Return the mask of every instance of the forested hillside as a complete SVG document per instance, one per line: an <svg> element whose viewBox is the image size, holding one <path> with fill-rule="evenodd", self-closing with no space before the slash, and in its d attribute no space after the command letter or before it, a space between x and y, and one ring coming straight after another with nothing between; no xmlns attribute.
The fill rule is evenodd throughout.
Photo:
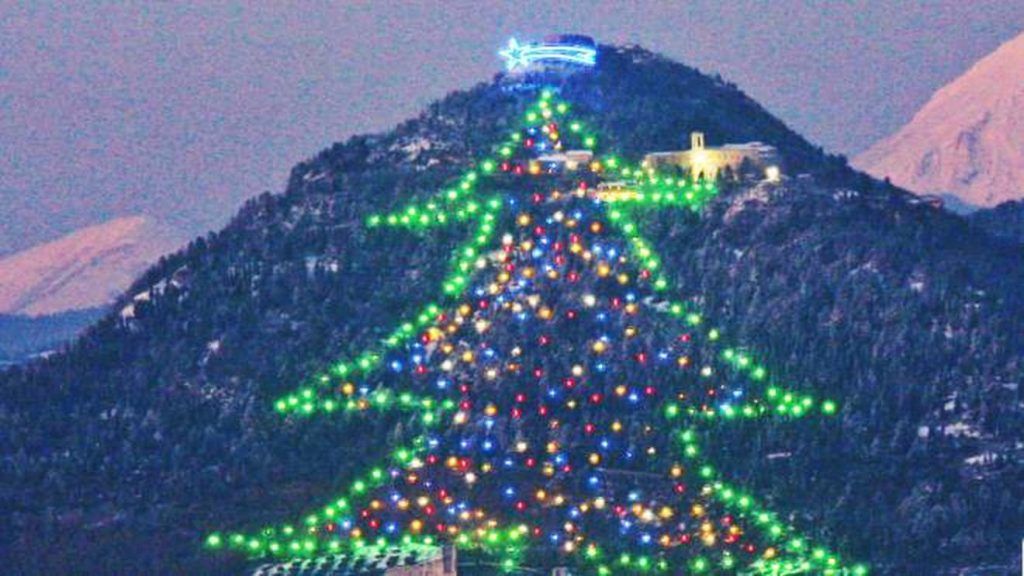
<svg viewBox="0 0 1024 576"><path fill-rule="evenodd" d="M501 78L449 96L389 133L351 138L294 167L286 192L250 200L226 228L160 261L71 350L0 375L0 511L0 557L23 573L132 573L227 573L243 569L240 561L208 556L200 548L201 533L228 525L258 525L315 504L393 438L398 416L373 420L279 418L271 402L335 359L350 357L381 337L436 292L451 250L467 233L459 228L427 237L365 228L366 216L427 195L486 153L532 96L528 87ZM818 423L722 430L715 459L735 469L775 507L795 512L791 521L883 574L979 573L984 566L1006 574L1019 559L1019 537L1024 529L1024 410L1020 387L1024 365L1024 261L1019 248L995 241L960 218L910 201L907 194L849 170L842 158L826 156L729 84L636 48L604 48L594 73L532 79L554 84L606 141L601 144L634 161L647 151L680 148L691 130L704 130L710 143L764 141L780 148L788 179L773 187L734 181L700 214L664 212L650 217L666 271L729 337L748 345L790 381L806 383L841 402L840 418ZM368 445L351 438L380 439Z"/></svg>

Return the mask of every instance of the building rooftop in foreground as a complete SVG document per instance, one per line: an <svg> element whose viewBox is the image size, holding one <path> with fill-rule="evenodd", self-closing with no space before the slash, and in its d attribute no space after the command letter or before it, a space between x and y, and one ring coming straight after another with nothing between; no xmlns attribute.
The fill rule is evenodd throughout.
<svg viewBox="0 0 1024 576"><path fill-rule="evenodd" d="M280 563L270 563L258 566L251 576L456 576L456 559L454 549L435 546L414 545L412 546L369 547L363 551L298 559Z"/></svg>

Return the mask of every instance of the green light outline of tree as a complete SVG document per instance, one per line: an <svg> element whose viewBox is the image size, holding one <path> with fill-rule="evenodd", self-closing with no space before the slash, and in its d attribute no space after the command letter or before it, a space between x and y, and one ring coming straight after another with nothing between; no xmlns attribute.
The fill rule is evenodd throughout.
<svg viewBox="0 0 1024 576"><path fill-rule="evenodd" d="M474 261L492 244L496 230L495 224L505 204L498 196L482 197L475 190L480 177L477 171L469 171L455 187L438 193L425 202L389 214L371 216L366 223L371 227L384 225L422 230L464 222L475 224L471 237L454 250L449 272L442 285L445 303L452 303L468 289ZM683 455L694 460L713 498L740 518L749 518L764 528L769 539L779 541L795 530L778 522L777 515L762 508L748 495L734 496L738 491L719 479L713 467L699 457L693 429L680 433L684 439ZM655 206L684 207L696 211L718 192L707 183L692 183L689 190L679 181L646 173L642 169L623 166L618 173L636 178L637 195L620 203L640 207ZM794 537L781 547L801 560L758 561L751 565L752 574L799 574L815 568L825 574L867 574L865 566L844 567L835 555L820 547L811 548L804 538ZM442 307L432 303L425 306L414 319L399 326L383 340L381 347L363 352L350 363L338 364L332 371L336 377L345 378L368 373L377 368L382 355L404 343L429 324ZM640 233L638 224L624 211L613 208L608 213L608 219L629 242L632 254L652 272L660 269L661 260L648 241ZM543 122L568 110L568 104L551 101L552 91L545 90L540 99L526 114L527 124L498 147L498 158L485 160L478 164L485 174L492 174L497 164L518 142L517 134L539 119ZM775 410L782 416L801 416L814 405L814 399L771 386L768 390L768 399L777 399ZM758 382L767 379L767 371L747 354L729 348L722 352L722 358L732 367ZM418 411L421 418L436 418L453 407L433 404L430 398L416 398L407 392L399 395L399 407ZM309 388L276 401L275 406L279 412L312 413L306 407L313 398ZM704 323L701 314L683 302L669 302L668 314L682 319L690 329ZM255 553L277 552L265 549L262 537L233 534L228 544ZM367 479L353 481L349 496L358 497L370 492ZM587 149L593 151L596 138L586 133L578 122L569 122L573 133L584 132L583 140ZM652 283L658 291L671 291L671 285L660 271ZM745 416L764 415L765 411L748 404L737 409ZM218 532L207 537L207 547L218 548L225 542ZM312 553L305 538L297 551L294 539L286 552ZM821 402L821 411L830 415L836 411L834 402ZM321 388L331 383L330 375L319 375L314 382ZM719 340L720 332L713 327L705 334L711 342ZM598 160L610 168L618 168L615 156ZM320 521L318 515L307 516L306 524L311 527ZM487 549L489 537L469 544ZM416 459L396 456L396 460L403 466ZM417 453L423 449L416 446L395 451ZM385 401L370 406L391 409L392 403ZM597 566L599 574L610 573L605 563ZM672 405L666 405L666 417L674 419ZM342 498L323 509L328 511L339 502L351 503ZM280 531L286 534L294 532L294 528L286 525ZM713 411L699 413L708 418L718 415ZM276 534L279 530L263 529L262 534ZM689 569L699 571L702 567L691 562ZM724 411L721 416L731 418L737 414ZM420 436L412 444L423 443ZM515 556L506 549L506 557ZM599 549L592 556L601 557Z"/></svg>

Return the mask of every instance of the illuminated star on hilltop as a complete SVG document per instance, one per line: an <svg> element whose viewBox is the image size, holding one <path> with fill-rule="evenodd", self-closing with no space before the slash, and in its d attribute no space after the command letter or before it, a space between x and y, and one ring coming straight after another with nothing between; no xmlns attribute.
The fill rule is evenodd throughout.
<svg viewBox="0 0 1024 576"><path fill-rule="evenodd" d="M597 51L592 40L587 37L579 37L564 35L556 38L539 43L520 43L514 38L510 39L507 47L499 52L500 56L506 60L506 68L510 71L522 68L527 68L534 64L555 64L590 67L595 65Z"/></svg>
<svg viewBox="0 0 1024 576"><path fill-rule="evenodd" d="M506 67L509 71L521 67L527 67L531 62L531 58L529 57L530 45L522 45L514 38L510 38L508 45L505 49L499 51L499 55L506 60Z"/></svg>

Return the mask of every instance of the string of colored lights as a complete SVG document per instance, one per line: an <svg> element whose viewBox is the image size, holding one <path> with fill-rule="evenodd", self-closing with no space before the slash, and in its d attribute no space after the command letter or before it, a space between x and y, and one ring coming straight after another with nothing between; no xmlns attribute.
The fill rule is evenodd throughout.
<svg viewBox="0 0 1024 576"><path fill-rule="evenodd" d="M321 407L327 412L332 412L342 406L348 410L366 410L370 408L389 408L394 407L386 390L378 390L371 394L369 388L357 388L351 382L347 382L340 387L346 402L337 402L330 398L321 403ZM396 407L405 409L420 408L427 412L437 409L439 404L441 409L449 410L453 407L451 401L436 403L431 400L414 397L408 392L404 392L396 397L399 401ZM310 413L313 409L313 390L306 389L299 398L293 398L289 404L302 407L300 413ZM748 416L765 413L763 408L746 405L734 408L728 404L722 407L723 415L730 416L737 412ZM443 336L444 331L435 326L425 331L421 337L425 342L436 341ZM788 400L792 395L782 391L780 397ZM770 394L776 395L773 387ZM464 302L460 309L468 304ZM430 414L424 416L433 419ZM580 246L574 243L573 248ZM358 395L354 401L353 395ZM712 411L708 415L715 415Z"/></svg>
<svg viewBox="0 0 1024 576"><path fill-rule="evenodd" d="M635 557L628 556L619 558L619 566L620 570L624 566L636 566L642 568L653 566L657 566L663 563L663 560L649 559L645 557ZM698 568L704 565L709 560L701 558L694 561L692 565ZM724 556L721 561L722 565L726 566L735 561L731 556ZM294 550L297 546L302 549L308 548L308 545L303 545L293 544L288 548ZM592 547L587 547L588 552L595 549ZM528 227L529 222L522 223Z"/></svg>
<svg viewBox="0 0 1024 576"><path fill-rule="evenodd" d="M366 222L371 228L383 225L421 231L455 222L474 221L476 225L473 235L453 251L453 262L447 276L442 283L442 296L451 299L459 296L467 283L478 256L494 233L494 223L503 206L500 197L483 198L478 192L479 176L477 171L471 170L458 179L457 184L439 192L423 203L414 203L399 212L371 215ZM440 308L435 304L429 304L410 322L403 323L384 340L383 348L372 348L363 352L350 362L338 362L329 373L316 376L312 383L278 399L274 404L278 412L309 414L315 411L317 406L313 400L317 387L329 387L338 379L345 380L364 374L378 367L383 353L405 342L431 321ZM479 162L480 172L489 176L498 171L522 175L529 172L522 165L509 163L516 148L523 146L543 152L548 149L546 145L535 146L529 137L523 138L522 130L537 130L554 142L560 141L560 133L552 120L563 117L569 113L568 103L553 101L553 90L542 90L539 100L525 111L523 124L519 130L511 132L507 139L496 147L496 155ZM570 134L575 135L590 150L596 145L596 137L581 122L571 121L568 125ZM617 164L613 157L611 165Z"/></svg>
<svg viewBox="0 0 1024 576"><path fill-rule="evenodd" d="M500 208L500 199L482 199L476 190L480 180L478 171L469 171L453 186L436 194L425 203L412 203L403 210L382 215L372 215L366 220L369 227L384 225L421 231L450 223L482 218L475 235L455 249L456 260L449 275L442 284L443 295L449 297L459 296L471 270L470 261L483 245L482 234L493 233L493 224ZM633 178L637 181L623 196L623 190L612 189L603 194L599 187L593 197L605 201L687 207L695 211L718 192L712 182L692 182L683 178L661 177L643 170L624 165L614 156L607 156L587 166L593 171L618 170L619 176ZM537 102L526 110L521 128L510 133L506 141L497 146L497 155L479 162L480 170L484 175L493 175L497 170L520 175L541 173L534 162L528 167L509 162L519 145L540 152L561 148L559 128L551 120L565 117L569 112L569 104L553 100L553 90L545 89ZM372 349L360 354L353 362L336 364L332 373L340 379L351 378L376 368L383 349ZM431 303L418 315L415 323L404 323L385 340L385 349L390 349L408 340L436 314L437 307ZM278 399L275 406L279 412L312 413L317 406L310 401L314 387L306 387ZM569 134L577 136L585 149L592 151L596 143L596 136L580 121L568 121ZM334 381L325 373L313 379L315 385L330 386ZM552 142L551 147L531 141L538 131ZM663 279L659 281L663 290L666 284ZM523 130L533 132L524 137Z"/></svg>
<svg viewBox="0 0 1024 576"><path fill-rule="evenodd" d="M762 558L754 566L757 574L785 574L818 573L829 575L844 575L865 576L868 572L867 566L861 564L845 567L839 557L820 546L813 546L806 539L796 535L796 530L780 521L777 514L760 505L753 497L719 479L717 471L701 457L702 452L698 446L696 429L688 429L678 433L684 457L693 460L698 468L700 476L707 482L703 490L740 517L751 519L764 530L778 547L798 557L794 560L777 559L777 551Z"/></svg>
<svg viewBox="0 0 1024 576"><path fill-rule="evenodd" d="M718 480L713 467L698 462L699 475L707 482L701 490L724 504L740 518L749 518L767 532L778 548L770 548L755 564L755 574L817 573L831 575L847 574L864 575L868 570L862 565L844 568L839 558L821 547L812 546L806 539L793 535L793 529L779 521L776 514L763 508L750 496ZM218 533L209 535L205 544L212 549L227 547L253 554L282 557L311 556L323 552L337 553L375 546L384 547L397 543L431 545L438 542L435 537L405 534L395 541L382 536L373 540L354 530L350 538L331 537L325 545L319 541L317 528L320 518L312 515L307 517L305 531L286 525L276 529L266 529L255 535L234 534L223 536ZM504 559L501 563L511 571L516 566L511 557L520 555L523 550L516 544L532 532L524 523L510 529L499 529L496 522L488 521L489 527L460 532L453 541L462 548L500 551ZM606 556L597 544L589 543L580 548L585 561L593 564L598 574L613 574L618 569L636 568L640 572L666 572L673 567L663 560L650 555L621 554L612 565L603 562ZM377 468L365 479L354 482L349 492L354 499L367 494L370 486L380 483L385 474ZM691 429L678 433L685 457L696 460L700 458L695 431ZM340 498L321 512L323 519L333 519L351 508L350 499ZM711 568L709 559L699 556L689 561L688 566L694 572L704 572ZM735 567L736 559L733 554L723 554L719 566L728 569ZM787 560L776 559L784 551L797 558ZM396 457L408 461L409 455Z"/></svg>
<svg viewBox="0 0 1024 576"><path fill-rule="evenodd" d="M804 416L817 405L824 414L834 414L837 410L837 404L831 400L819 402L811 395L798 393L773 385L767 388L767 397L775 402L775 413L797 417ZM631 246L637 257L641 259L650 271L660 270L661 259L654 250L651 243L640 234L638 223L623 210L611 210L608 219L614 225L629 239ZM750 354L727 347L721 353L721 358L736 371L746 374L754 381L762 382L768 379L769 375L767 368L753 358ZM682 302L671 302L666 312L675 317L684 317L687 324L693 327L700 325L702 317L698 311L687 311L693 309ZM704 414L712 418L717 414L730 418L737 415L751 416L758 415L758 409L749 405L737 407L728 405L722 407L720 412L709 411ZM656 290L679 293L678 289L671 287L667 278L658 271L654 284ZM717 328L709 328L706 333L708 341L715 342L721 339L721 331Z"/></svg>
<svg viewBox="0 0 1024 576"><path fill-rule="evenodd" d="M205 547L215 550L227 547L238 550L243 550L252 555L297 556L314 554L319 551L319 543L316 537L321 518L331 522L349 512L353 504L364 501L372 488L383 485L393 471L386 472L383 467L374 467L363 477L353 480L344 492L322 507L319 512L306 515L304 528L297 528L291 524L267 527L257 533L247 535L239 532L226 535L216 531L205 538ZM417 437L410 445L393 451L391 459L401 467L417 462L417 455L423 453L427 442L424 437ZM341 541L327 546L332 552L341 548Z"/></svg>
<svg viewBox="0 0 1024 576"><path fill-rule="evenodd" d="M322 538L330 551L396 542L435 542L425 531L463 547L479 546L500 556L503 568L513 571L522 555L540 542L586 564L599 574L731 570L742 564L761 573L801 570L830 574L863 574L865 567L846 568L834 554L809 546L771 513L720 480L712 467L703 461L693 431L682 432L684 465L668 458L665 436L648 423L643 436L650 445L637 453L614 437L634 434L617 418L602 425L583 419L581 436L567 442L552 440L533 449L529 442L500 440L489 433L501 417L543 430L557 430L597 407L622 402L622 413L662 415L671 424L680 419L696 424L717 416L804 415L817 405L813 399L770 384L761 400L734 382L695 386L693 398L684 378L674 389L619 384L585 393L583 387L598 385L609 364L599 357L610 349L662 376L672 349L661 350L650 364L646 350L633 350L637 326L626 325L621 342L604 335L575 344L568 340L559 350L591 350L595 359L574 363L566 377L549 381L544 369L524 370L520 345L511 348L503 369L474 362L476 354L461 344L463 337L485 335L493 324L513 324L535 318L552 330L535 335L540 346L552 345L554 334L574 335L573 323L637 319L646 307L667 314L689 330L703 325L701 314L683 301L642 306L643 299L674 291L661 271L661 261L625 207L641 206L698 208L718 191L710 184L652 175L607 157L589 164L590 173L613 172L635 179L630 184L590 187L584 179L569 193L532 194L533 208L516 215L516 233L503 235L499 246L492 246L501 212L517 201L479 197L477 172L463 178L457 187L409 210L373 217L367 223L423 230L456 221L476 223L470 238L457 249L443 287L443 306L432 305L387 338L383 347L334 368L335 377L367 376L396 354L409 354L416 378L438 373L436 390L424 391L411 381L408 390L390 391L346 382L335 390L329 376L318 379L324 386L306 388L277 402L278 411L308 413L332 405L344 413L361 413L375 406L412 410L426 431L417 441L417 452L401 450L392 469L373 469L367 479L357 480L343 497L307 518L303 530L285 525L254 534L210 535L206 544L279 557L317 554ZM666 484L624 495L607 494L575 500L561 491L533 490L535 505L517 498L518 487L511 483L500 492L515 502L507 513L534 519L503 530L497 517L454 495L466 490L497 490L493 478L534 477L572 483L576 467L587 479L580 490L614 485L612 464L631 462L638 454L662 472L629 472L624 474L652 474ZM561 148L560 129L551 118L568 110L545 92L537 105L526 112L526 133L514 133L498 150L498 159L481 163L483 173L516 176L553 175L517 155ZM597 278L595 286L627 291L619 295L578 294L581 305L557 313L539 295L580 284L581 274L573 265ZM608 552L586 536L594 512L631 537L616 539L620 548L633 541L638 549L659 545L658 553ZM754 383L765 381L768 372L746 352L727 348L714 356ZM667 494L690 494L680 479L695 469L703 486L689 510L668 504ZM497 380L501 374L511 379L533 376L537 385L476 390L476 384ZM456 387L463 399L447 396L454 357L473 375ZM685 516L701 522L695 533L683 523L659 536L647 530ZM451 335L433 360L414 339L419 334L431 347ZM478 272L490 268L499 271L487 286L471 284ZM717 556L679 552L692 541L700 542ZM573 121L568 133L578 134L591 150L596 139ZM482 356L496 363L501 352L481 341ZM603 222L610 222L624 245L605 237ZM740 527L739 519L759 528L765 543ZM679 369L692 369L691 355L677 353ZM705 332L707 342L719 342L721 332L712 328ZM442 311L464 297L454 317ZM698 373L705 380L716 372L707 364ZM821 412L836 412L833 402L822 402ZM711 509L729 512L712 523ZM403 496L403 489L422 491L417 498ZM401 374L404 363L396 358L391 363ZM541 395L533 399L530 390L539 384ZM351 514L339 519L341 502ZM564 521L550 517L564 509ZM692 404L701 389L705 400ZM403 528L396 520L408 516Z"/></svg>
<svg viewBox="0 0 1024 576"><path fill-rule="evenodd" d="M477 225L471 238L456 249L451 267L442 284L442 291L445 297L456 297L464 288L481 252L494 237L495 221L501 208L501 199L492 198L485 201L476 221ZM436 317L440 310L438 305L430 303L410 322L404 323L384 339L382 347L363 352L352 363L338 363L333 370L334 375L343 380L365 374L378 366L381 358L387 351L395 348L413 337ZM318 408L315 399L317 392L315 387L306 387L278 399L275 403L276 410L281 413L296 412L310 414ZM332 385L331 377L325 374L316 378L315 383L321 387ZM328 400L319 405L327 412L334 412L335 406ZM353 386L347 380L342 386ZM432 406L426 405L427 410L433 410ZM362 406L358 401L356 407Z"/></svg>

